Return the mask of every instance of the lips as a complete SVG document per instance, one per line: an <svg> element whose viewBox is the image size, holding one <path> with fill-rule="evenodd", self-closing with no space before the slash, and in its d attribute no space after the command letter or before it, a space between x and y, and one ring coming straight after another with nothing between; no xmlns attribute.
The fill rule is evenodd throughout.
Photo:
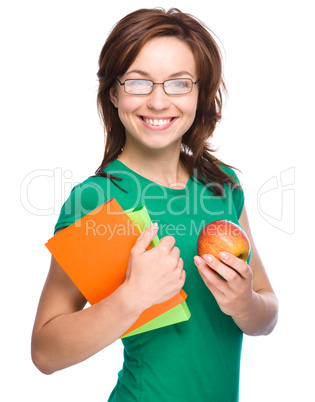
<svg viewBox="0 0 315 402"><path fill-rule="evenodd" d="M176 118L172 117L149 117L141 116L141 120L148 124L152 126L159 127L167 126Z"/></svg>
<svg viewBox="0 0 315 402"><path fill-rule="evenodd" d="M161 119L149 119L143 118L144 121L149 124L156 126L160 126L168 124L171 122L171 119L159 120Z"/></svg>

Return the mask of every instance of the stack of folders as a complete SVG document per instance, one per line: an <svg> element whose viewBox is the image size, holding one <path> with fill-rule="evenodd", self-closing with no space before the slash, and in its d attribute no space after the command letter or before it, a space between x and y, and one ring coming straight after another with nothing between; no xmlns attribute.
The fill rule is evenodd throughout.
<svg viewBox="0 0 315 402"><path fill-rule="evenodd" d="M125 280L130 252L141 232L148 228L152 223L146 208L142 206L124 211L115 199L113 198L52 237L45 245L59 264L71 279L89 303L93 305L113 293ZM187 294L182 290L170 300L152 306L143 312L137 320L120 338L126 337L185 321L190 318L190 312L186 303ZM149 249L160 243L157 235L151 243Z"/></svg>

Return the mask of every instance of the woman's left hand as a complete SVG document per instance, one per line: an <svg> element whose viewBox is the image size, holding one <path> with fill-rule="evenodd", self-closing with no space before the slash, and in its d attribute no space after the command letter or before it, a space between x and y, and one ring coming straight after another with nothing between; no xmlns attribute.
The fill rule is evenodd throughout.
<svg viewBox="0 0 315 402"><path fill-rule="evenodd" d="M211 255L207 254L202 257L194 256L194 261L204 282L215 298L221 310L226 314L236 318L241 318L245 317L255 299L255 294L253 290L253 272L249 265L244 261L227 252L220 253L220 261Z"/></svg>

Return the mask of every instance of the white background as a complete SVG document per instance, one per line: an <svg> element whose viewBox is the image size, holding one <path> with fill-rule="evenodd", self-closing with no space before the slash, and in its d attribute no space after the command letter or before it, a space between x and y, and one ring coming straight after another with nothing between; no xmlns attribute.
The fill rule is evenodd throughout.
<svg viewBox="0 0 315 402"><path fill-rule="evenodd" d="M314 336L314 257L314 194L312 169L314 126L314 25L311 1L229 1L180 0L118 2L65 0L45 1L7 1L1 6L0 19L1 57L0 93L1 101L1 205L2 241L1 276L2 302L0 342L2 373L0 395L1 401L105 401L114 385L122 362L122 351L120 340L85 362L49 376L42 375L31 362L30 339L39 296L49 268L50 255L43 244L50 238L62 204L73 185L92 175L101 162L104 148L103 130L96 109L98 56L108 33L115 23L128 13L142 7L177 7L203 20L219 37L224 56L225 74L229 98L224 110L224 118L216 132L213 143L220 148L216 156L242 170L240 178L243 185L254 238L280 302L280 316L277 328L269 337L244 337L240 395L240 402L315 401L313 384Z"/></svg>

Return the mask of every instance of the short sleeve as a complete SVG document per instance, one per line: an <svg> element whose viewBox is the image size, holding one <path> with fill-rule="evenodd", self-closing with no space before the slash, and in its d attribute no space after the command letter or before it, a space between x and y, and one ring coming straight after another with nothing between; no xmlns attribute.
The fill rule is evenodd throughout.
<svg viewBox="0 0 315 402"><path fill-rule="evenodd" d="M244 205L245 198L244 196L244 192L239 180L239 179L235 173L234 180L235 180L237 184L233 189L232 198L233 196L233 203L235 207L237 214L238 219L240 218Z"/></svg>
<svg viewBox="0 0 315 402"><path fill-rule="evenodd" d="M107 202L103 186L100 184L99 180L95 180L94 178L89 178L80 184L76 185L72 190L69 196L62 206L59 217L56 224L54 230L54 234L58 229L69 226L87 214L106 202Z"/></svg>
<svg viewBox="0 0 315 402"><path fill-rule="evenodd" d="M240 218L244 205L245 199L244 192L238 177L234 170L231 168L221 165L222 169L234 180L235 184L230 186L229 187L228 191L232 192L231 193L234 208L238 219Z"/></svg>

